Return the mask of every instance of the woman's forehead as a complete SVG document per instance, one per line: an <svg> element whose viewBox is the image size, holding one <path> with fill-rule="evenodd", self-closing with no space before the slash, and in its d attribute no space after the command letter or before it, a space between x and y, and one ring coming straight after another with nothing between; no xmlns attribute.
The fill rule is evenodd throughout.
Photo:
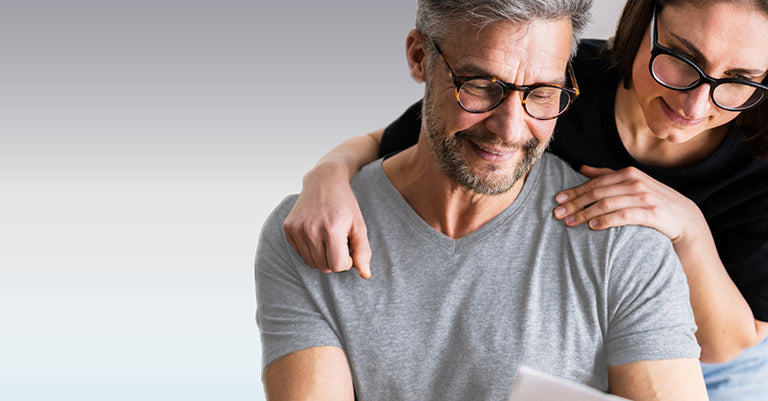
<svg viewBox="0 0 768 401"><path fill-rule="evenodd" d="M731 69L744 69L766 71L768 65L768 15L752 7L737 2L721 1L704 5L689 3L668 6L661 10L658 17L658 26L659 38L671 43L692 55L703 58L701 61L716 67Z"/></svg>

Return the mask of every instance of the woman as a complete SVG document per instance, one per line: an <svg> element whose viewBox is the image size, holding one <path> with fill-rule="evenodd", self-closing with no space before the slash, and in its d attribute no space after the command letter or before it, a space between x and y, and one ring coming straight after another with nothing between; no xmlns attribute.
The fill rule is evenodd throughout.
<svg viewBox="0 0 768 401"><path fill-rule="evenodd" d="M582 94L571 110L559 118L550 149L592 180L554 195L560 205L552 214L568 226L587 224L594 230L634 223L655 228L670 238L689 280L691 302L698 327L697 338L702 348L701 360L711 400L764 400L768 390L768 257L768 161L763 159L767 153L768 107L767 96L768 50L763 43L768 34L768 1L629 0L623 12L612 45L597 41L582 42L574 67ZM415 144L420 128L419 103L411 108L387 130L348 140L328 154L305 176L302 194L284 225L289 241L310 266L326 272L356 268L367 277L370 253L365 236L365 225L348 183L358 168L376 158ZM410 132L409 137L396 137L394 132Z"/></svg>

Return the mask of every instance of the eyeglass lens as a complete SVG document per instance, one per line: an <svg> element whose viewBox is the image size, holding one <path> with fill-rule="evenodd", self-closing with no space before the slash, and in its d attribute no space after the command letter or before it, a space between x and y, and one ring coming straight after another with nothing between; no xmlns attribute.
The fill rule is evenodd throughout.
<svg viewBox="0 0 768 401"><path fill-rule="evenodd" d="M461 106L471 112L484 112L495 108L503 99L505 90L501 83L487 78L474 78L464 82L458 90L458 100ZM571 99L570 93L557 87L545 87L535 88L525 92L523 96L523 104L528 114L535 118L542 119L550 119L556 117L566 110L570 103Z"/></svg>
<svg viewBox="0 0 768 401"><path fill-rule="evenodd" d="M662 53L653 58L652 71L654 75L660 82L669 87L682 90L691 89L699 84L702 78L697 69L687 62L673 55ZM731 109L737 109L748 108L754 105L762 99L762 93L755 87L747 84L734 82L719 82L712 91L712 96L717 105Z"/></svg>

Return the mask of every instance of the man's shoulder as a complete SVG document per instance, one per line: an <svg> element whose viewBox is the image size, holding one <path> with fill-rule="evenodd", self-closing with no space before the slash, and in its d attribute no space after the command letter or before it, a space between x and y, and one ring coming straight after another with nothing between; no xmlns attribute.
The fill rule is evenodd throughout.
<svg viewBox="0 0 768 401"><path fill-rule="evenodd" d="M282 199L273 210L272 214L284 214L286 216L290 211L293 207L297 200L299 195L297 194L289 194Z"/></svg>
<svg viewBox="0 0 768 401"><path fill-rule="evenodd" d="M604 230L593 230L586 227L582 230L574 229L577 227L569 227L566 231L576 237L582 237L587 241L592 241L598 239L595 237L607 237L599 242L601 243L611 237L616 238L611 243L615 246L627 246L635 241L641 241L651 244L662 252L673 252L669 239L662 233L652 228L636 225L628 225ZM553 153L545 152L540 161L543 173L546 196L552 196L560 191L578 186L588 181L587 177L572 169L568 163Z"/></svg>
<svg viewBox="0 0 768 401"><path fill-rule="evenodd" d="M369 163L361 168L355 175L352 181L353 184L360 180L370 180L375 178L379 173L383 174L383 169L382 165L384 160L383 158L379 158Z"/></svg>
<svg viewBox="0 0 768 401"><path fill-rule="evenodd" d="M379 199L383 194L376 190L378 188L385 188L391 185L382 167L383 159L378 159L366 165L356 173L351 182L351 186L359 202L362 201L361 197L370 196L374 196Z"/></svg>
<svg viewBox="0 0 768 401"><path fill-rule="evenodd" d="M577 186L582 184L588 180L585 176L576 171L564 160L550 151L546 151L538 163L542 165L542 169L545 176L550 180L557 179L556 182L552 182L553 185L560 185L561 187L558 191Z"/></svg>
<svg viewBox="0 0 768 401"><path fill-rule="evenodd" d="M296 202L299 195L297 194L290 194L283 198L272 210L265 220L261 230L262 232L261 236L262 238L270 234L274 234L278 231L282 234L283 230L282 225Z"/></svg>

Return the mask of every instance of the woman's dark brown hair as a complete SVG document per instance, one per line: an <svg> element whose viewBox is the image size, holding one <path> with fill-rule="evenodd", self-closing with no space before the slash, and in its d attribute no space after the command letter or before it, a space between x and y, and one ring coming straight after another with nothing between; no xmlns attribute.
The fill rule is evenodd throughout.
<svg viewBox="0 0 768 401"><path fill-rule="evenodd" d="M630 89L632 84L632 66L637 53L653 14L654 6L658 6L660 9L667 5L692 4L699 6L716 3L720 1L728 1L754 8L768 16L768 0L628 0L624 8L618 23L611 51L615 63L619 71L624 87ZM739 133L739 139L744 141L755 155L762 158L768 158L768 100L765 100L755 108L743 112L729 124L742 129L731 131ZM763 84L768 84L768 76L763 80ZM751 38L755 40L764 40L764 38Z"/></svg>

